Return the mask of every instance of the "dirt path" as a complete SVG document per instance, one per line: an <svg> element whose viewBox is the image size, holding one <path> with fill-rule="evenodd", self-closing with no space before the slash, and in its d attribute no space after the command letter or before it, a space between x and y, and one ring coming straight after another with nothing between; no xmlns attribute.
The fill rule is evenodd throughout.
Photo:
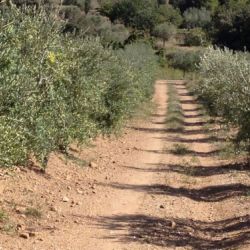
<svg viewBox="0 0 250 250"><path fill-rule="evenodd" d="M82 169L72 163L65 164L59 156L52 156L46 176L40 176L34 171L26 171L10 177L0 173L0 190L4 195L4 199L0 203L12 216L23 231L35 231L35 236L25 239L14 234L0 234L0 250L26 249L39 250L118 250L203 249L239 249L246 250L250 249L250 217L249 213L250 201L249 197L250 187L249 165L239 164L221 160L216 156L217 150L214 143L215 138L206 133L207 125L199 110L193 97L188 94L184 81L156 81L154 101L157 106L156 110L149 121L139 121L128 127L123 136L117 139L99 139L94 142L94 147L79 152L73 155L79 159L88 159L93 162L92 167ZM183 132L173 133L167 130L165 122L167 107L167 83L172 84L177 88L185 118ZM22 214L20 207L27 207L30 203L34 207L37 203L44 213L41 219L28 218L26 214ZM185 144L187 149L184 155L176 155L172 152L175 144Z"/></svg>
<svg viewBox="0 0 250 250"><path fill-rule="evenodd" d="M236 164L229 165L226 161L219 160L216 156L216 148L213 142L217 138L212 138L205 133L206 123L200 114L194 98L190 96L183 81L168 81L177 88L185 118L184 123L185 127L182 133L174 134L167 131L164 117L166 110L164 93L166 92L165 82L159 82L156 86L156 100L160 105L151 126L136 128L149 133L145 138L145 146L141 149L137 159L127 167L131 170L132 178L126 182L124 180L109 184L113 190L120 191L120 195L114 201L116 209L107 211L96 218L92 218L97 223L94 232L100 237L95 237L95 249L125 249L129 250L160 249L250 249L249 241L250 233L249 200L249 185L250 179L246 169L242 169ZM184 155L174 155L171 151L175 143L181 143L187 146L188 153ZM125 206L121 206L120 196L124 196Z"/></svg>

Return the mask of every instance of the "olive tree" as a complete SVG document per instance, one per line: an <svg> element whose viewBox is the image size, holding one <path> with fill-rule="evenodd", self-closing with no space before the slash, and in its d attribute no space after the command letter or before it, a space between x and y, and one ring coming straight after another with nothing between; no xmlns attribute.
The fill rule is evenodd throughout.
<svg viewBox="0 0 250 250"><path fill-rule="evenodd" d="M170 40L176 33L176 27L174 25L167 23L164 23L157 25L154 30L154 35L159 38L162 39L163 43L163 47L165 47L165 45L166 41Z"/></svg>

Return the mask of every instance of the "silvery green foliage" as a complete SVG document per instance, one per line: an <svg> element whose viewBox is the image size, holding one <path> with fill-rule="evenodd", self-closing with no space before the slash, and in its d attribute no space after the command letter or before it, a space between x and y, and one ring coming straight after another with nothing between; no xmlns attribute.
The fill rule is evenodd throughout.
<svg viewBox="0 0 250 250"><path fill-rule="evenodd" d="M209 47L201 58L200 69L203 81L198 85L197 90L200 95L206 102L213 112L225 118L230 123L234 124L240 128L239 135L240 139L250 139L250 62L248 53L240 53L234 52L226 48L222 49Z"/></svg>
<svg viewBox="0 0 250 250"><path fill-rule="evenodd" d="M57 20L43 12L36 13L30 10L21 11L14 8L10 11L0 12L0 165L9 166L15 164L22 164L26 163L30 155L34 155L41 163L46 168L49 154L56 150L65 150L72 141L82 143L100 133L111 132L121 127L124 122L138 105L151 96L153 67L149 68L147 63L142 64L142 58L150 60L153 53L151 48L139 50L145 45L138 45L137 58L129 58L135 49L132 45L124 51L116 52L102 46L99 38L82 38L74 36L66 36L61 33L64 27Z"/></svg>
<svg viewBox="0 0 250 250"><path fill-rule="evenodd" d="M211 21L211 12L205 8L204 7L200 9L191 7L185 11L183 15L184 17L184 21L185 25L187 28L204 27L210 23Z"/></svg>

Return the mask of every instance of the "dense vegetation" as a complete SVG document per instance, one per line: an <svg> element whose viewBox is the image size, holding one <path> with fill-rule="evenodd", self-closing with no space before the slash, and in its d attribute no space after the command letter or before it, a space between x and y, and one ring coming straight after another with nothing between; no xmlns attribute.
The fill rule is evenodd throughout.
<svg viewBox="0 0 250 250"><path fill-rule="evenodd" d="M42 11L38 14L31 11L24 12L14 8L10 11L2 12L0 22L0 122L0 164L7 166L26 163L32 154L46 167L49 153L55 150L61 150L66 151L69 144L74 141L83 142L99 133L108 133L119 128L139 104L151 97L155 59L154 52L149 45L142 43L137 43L128 46L123 50L114 51L108 48L104 48L98 38L83 38L79 36L63 35L64 26Z"/></svg>
<svg viewBox="0 0 250 250"><path fill-rule="evenodd" d="M37 8L44 7L52 13L57 12L62 19L67 20L64 30L66 32L79 32L83 31L86 35L92 35L101 37L104 45L114 44L116 48L121 46L139 37L148 38L149 34L157 36L158 33L154 30L160 25L164 25L170 27L175 26L176 29L180 28L184 28L188 29L187 36L191 33L196 45L203 45L207 43L206 39L218 46L226 46L232 49L241 50L250 49L250 20L250 0L157 0L83 0L79 1L73 0L66 0L62 1L54 0L47 0L43 2L35 0L13 0L13 3L19 6L27 5L36 6ZM186 45L193 45L188 36ZM11 3L11 0L6 1Z"/></svg>
<svg viewBox="0 0 250 250"><path fill-rule="evenodd" d="M233 125L239 128L238 139L250 141L250 59L248 53L235 53L227 49L218 49L208 48L205 52L201 59L200 65L200 69L202 80L196 87L196 91L204 103L212 113L221 117L225 118L229 125Z"/></svg>

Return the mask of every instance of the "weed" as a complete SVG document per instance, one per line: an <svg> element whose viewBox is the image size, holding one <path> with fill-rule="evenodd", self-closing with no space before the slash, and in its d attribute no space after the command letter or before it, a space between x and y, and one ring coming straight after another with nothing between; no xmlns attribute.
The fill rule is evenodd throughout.
<svg viewBox="0 0 250 250"><path fill-rule="evenodd" d="M175 154L176 155L184 155L189 153L189 151L186 145L182 144L174 144L173 147L173 149L171 149L171 153Z"/></svg>
<svg viewBox="0 0 250 250"><path fill-rule="evenodd" d="M0 222L3 222L7 220L8 218L8 216L4 210L0 210Z"/></svg>
<svg viewBox="0 0 250 250"><path fill-rule="evenodd" d="M40 209L32 207L28 207L30 208L26 208L25 213L26 216L35 218L40 219L42 217L42 213Z"/></svg>
<svg viewBox="0 0 250 250"><path fill-rule="evenodd" d="M11 221L8 215L4 210L0 209L0 231L4 232L9 234L15 232L16 224Z"/></svg>

